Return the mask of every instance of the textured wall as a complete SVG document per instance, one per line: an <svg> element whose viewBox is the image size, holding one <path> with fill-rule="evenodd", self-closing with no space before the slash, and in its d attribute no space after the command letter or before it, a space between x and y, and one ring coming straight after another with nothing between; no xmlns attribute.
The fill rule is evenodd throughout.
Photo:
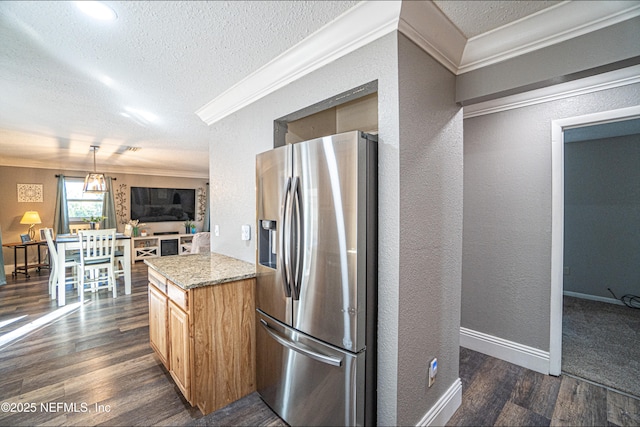
<svg viewBox="0 0 640 427"><path fill-rule="evenodd" d="M461 116L453 101L454 77L401 36L402 58L402 80L398 76L398 42L396 34L391 34L310 74L213 125L211 146L212 224L220 224L220 236L212 239L213 250L253 262L255 258L254 240L247 245L240 241L239 229L242 223L255 224L255 187L255 154L270 149L273 143L273 120L373 80L378 80L379 154L378 351L378 423L382 425L416 424L458 377L458 343L461 231ZM427 391L425 369L431 356L437 356L442 367L435 387ZM409 230L416 226L417 239Z"/></svg>
<svg viewBox="0 0 640 427"><path fill-rule="evenodd" d="M640 134L629 136L595 140L565 144L565 212L564 267L570 269L570 273L564 275L563 290L609 298L613 297L606 288L611 288L618 297L627 294L638 294L640 279L640 210Z"/></svg>
<svg viewBox="0 0 640 427"><path fill-rule="evenodd" d="M463 158L462 109L454 102L455 76L402 35L399 39L400 147L400 270L398 337L399 352L398 393L398 425L416 425L425 414L425 408L431 408L458 377L462 234ZM434 357L438 357L438 377L432 388L428 388L428 365Z"/></svg>
<svg viewBox="0 0 640 427"><path fill-rule="evenodd" d="M240 240L240 225L251 224L255 232L255 155L273 148L273 121L279 118L371 81L378 79L379 113L379 263L378 288L379 303L378 318L378 423L385 425L395 425L397 413L397 393L398 347L397 343L399 238L398 233L399 196L397 66L396 34L390 34L298 80L211 126L210 165L212 192L212 224L220 224L220 237L212 237L212 250L255 263L255 239L246 244Z"/></svg>
<svg viewBox="0 0 640 427"><path fill-rule="evenodd" d="M640 84L627 86L464 120L464 212L461 326L543 350L549 351L551 235L551 124L553 120L637 105L640 94Z"/></svg>

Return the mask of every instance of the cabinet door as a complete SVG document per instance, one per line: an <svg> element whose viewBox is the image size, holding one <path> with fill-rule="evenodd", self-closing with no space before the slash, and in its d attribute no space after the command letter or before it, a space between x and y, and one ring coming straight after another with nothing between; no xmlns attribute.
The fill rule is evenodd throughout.
<svg viewBox="0 0 640 427"><path fill-rule="evenodd" d="M186 399L191 402L191 379L189 326L188 315L172 301L170 299L168 303L169 339L170 350L169 355L169 371L181 391Z"/></svg>
<svg viewBox="0 0 640 427"><path fill-rule="evenodd" d="M155 350L165 367L169 368L168 361L167 311L167 297L153 286L150 283L148 288L149 308L149 325L150 341L151 347Z"/></svg>

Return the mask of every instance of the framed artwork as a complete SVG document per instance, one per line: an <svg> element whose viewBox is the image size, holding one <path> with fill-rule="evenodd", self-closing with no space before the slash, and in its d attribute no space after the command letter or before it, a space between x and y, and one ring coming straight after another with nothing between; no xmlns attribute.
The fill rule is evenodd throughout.
<svg viewBox="0 0 640 427"><path fill-rule="evenodd" d="M124 235L130 237L131 237L133 228L132 225L128 224L126 224L124 230Z"/></svg>
<svg viewBox="0 0 640 427"><path fill-rule="evenodd" d="M22 243L26 243L31 241L29 234L22 234L20 235L21 241Z"/></svg>
<svg viewBox="0 0 640 427"><path fill-rule="evenodd" d="M43 184L17 184L18 202L43 202Z"/></svg>

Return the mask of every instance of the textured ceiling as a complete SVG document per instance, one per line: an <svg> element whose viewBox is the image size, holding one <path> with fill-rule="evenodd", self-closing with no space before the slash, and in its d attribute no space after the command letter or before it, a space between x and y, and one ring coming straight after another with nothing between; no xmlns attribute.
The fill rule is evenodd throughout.
<svg viewBox="0 0 640 427"><path fill-rule="evenodd" d="M23 165L28 158L30 166L57 169L84 170L92 168L91 144L100 146L97 156L98 169L107 172L133 172L182 176L208 176L208 127L196 116L195 111L244 78L358 3L354 1L104 1L117 12L118 19L112 23L95 21L83 15L71 1L0 1L0 165ZM559 3L555 1L445 1L434 2L467 37L473 37ZM137 152L128 151L127 147L141 147Z"/></svg>
<svg viewBox="0 0 640 427"><path fill-rule="evenodd" d="M197 109L246 76L357 3L353 1L278 1L108 2L119 16L115 22L103 22L92 20L81 13L73 2L22 2L2 1L0 5L0 127L0 157L4 165L22 155L41 160L48 168L83 166L90 157L89 143L100 145L98 164L114 163L113 168L134 168L153 159L172 166L173 171L200 171L200 175L208 175L208 128L194 113ZM127 146L143 147L136 153L124 151ZM154 117L135 116L141 111L151 113ZM23 131L33 135L24 139ZM100 162L105 156L111 162Z"/></svg>
<svg viewBox="0 0 640 427"><path fill-rule="evenodd" d="M533 1L509 1L505 0L495 1L478 1L434 0L434 3L445 13L467 38L470 38L490 31L560 3L562 3L562 0L550 1L545 1L541 0Z"/></svg>

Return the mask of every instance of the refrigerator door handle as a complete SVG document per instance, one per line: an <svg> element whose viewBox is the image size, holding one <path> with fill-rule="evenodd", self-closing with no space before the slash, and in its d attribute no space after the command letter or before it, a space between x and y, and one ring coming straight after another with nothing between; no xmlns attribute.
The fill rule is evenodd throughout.
<svg viewBox="0 0 640 427"><path fill-rule="evenodd" d="M279 332L271 327L265 319L260 319L260 323L268 334L276 341L285 347L318 361L327 364L338 367L342 366L342 358L338 358L320 353L301 343L294 343L285 337L281 336Z"/></svg>
<svg viewBox="0 0 640 427"><path fill-rule="evenodd" d="M281 209L280 233L279 252L279 258L281 269L282 279L284 291L286 297L291 297L291 287L289 263L287 253L290 249L290 245L287 244L285 237L285 230L288 229L287 220L287 212L290 216L289 202L289 198L291 187L291 178L288 178L284 193Z"/></svg>
<svg viewBox="0 0 640 427"><path fill-rule="evenodd" d="M301 193L300 182L300 178L296 176L294 183L292 193L293 196L291 204L295 203L296 221L296 244L295 259L292 260L292 264L296 268L292 274L292 291L294 300L299 300L302 274L302 259L304 252L304 237L302 219L303 219Z"/></svg>

